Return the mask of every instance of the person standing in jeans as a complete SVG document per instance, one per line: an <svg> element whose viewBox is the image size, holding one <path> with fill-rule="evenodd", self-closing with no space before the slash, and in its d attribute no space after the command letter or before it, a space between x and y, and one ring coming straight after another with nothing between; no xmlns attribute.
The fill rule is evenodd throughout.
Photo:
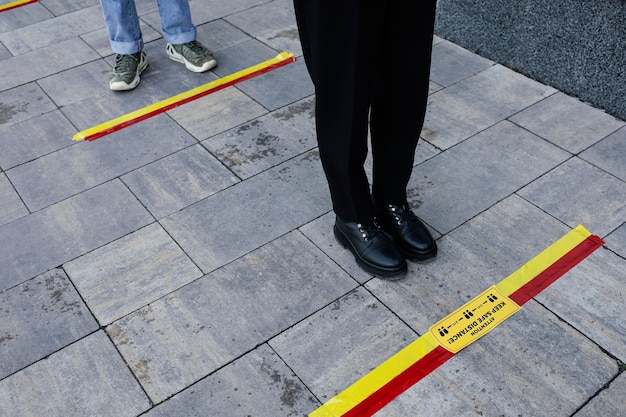
<svg viewBox="0 0 626 417"><path fill-rule="evenodd" d="M138 17L134 0L100 0L101 5L109 35L110 44L113 51L116 55L115 62L109 77L111 90L117 91L134 89L140 83L140 74L147 66L146 56L143 50L143 40ZM162 31L166 41L166 53L173 60L184 64L186 68L194 72L204 72L216 66L216 61L209 50L196 40L196 28L192 22L188 0L156 0L162 24Z"/></svg>
<svg viewBox="0 0 626 417"><path fill-rule="evenodd" d="M415 150L424 121L427 101L436 4L436 0L294 0L296 19L306 65L315 87L316 131L321 162L327 179L335 214L334 234L339 242L353 253L358 264L369 273L386 278L404 275L407 270L406 260L420 261L432 258L437 255L437 246L430 233L409 207L406 190L413 166ZM368 126L371 136L371 149L373 160L373 177L370 189L364 166L368 150Z"/></svg>

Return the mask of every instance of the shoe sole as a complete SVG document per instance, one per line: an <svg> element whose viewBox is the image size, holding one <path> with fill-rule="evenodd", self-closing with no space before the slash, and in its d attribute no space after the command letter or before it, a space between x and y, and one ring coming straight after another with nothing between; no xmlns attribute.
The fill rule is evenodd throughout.
<svg viewBox="0 0 626 417"><path fill-rule="evenodd" d="M122 81L110 83L110 89L114 91L127 91L132 90L137 87L140 81L140 74L145 70L148 65L147 60L143 60L143 66L140 61L137 72L134 79L128 84Z"/></svg>
<svg viewBox="0 0 626 417"><path fill-rule="evenodd" d="M367 262L360 257L349 241L335 225L333 229L335 237L338 242L342 247L348 249L353 254L358 265L364 270L380 278L384 278L390 280L394 280L401 279L407 273L408 269L406 265L399 269L386 269L378 267Z"/></svg>
<svg viewBox="0 0 626 417"><path fill-rule="evenodd" d="M171 48L167 48L166 52L169 58L174 61L184 64L187 69L193 72L200 73L205 72L215 67L217 63L215 59L213 59L207 62L201 67L193 65L192 63L188 61L180 54L179 54Z"/></svg>
<svg viewBox="0 0 626 417"><path fill-rule="evenodd" d="M404 257L408 260L414 262L423 262L431 260L437 256L437 247L435 246L431 251L418 253L409 251L400 246L396 243Z"/></svg>

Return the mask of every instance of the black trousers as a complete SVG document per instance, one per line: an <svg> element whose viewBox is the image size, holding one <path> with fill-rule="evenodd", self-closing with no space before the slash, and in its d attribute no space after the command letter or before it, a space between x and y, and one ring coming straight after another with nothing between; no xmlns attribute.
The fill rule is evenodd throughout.
<svg viewBox="0 0 626 417"><path fill-rule="evenodd" d="M306 65L315 86L316 98L316 128L321 161L328 181L335 214L345 221L369 222L374 217L370 189L364 167L368 151L368 123L370 130L373 162L372 195L381 202L398 204L407 200L406 190L413 166L415 149L424 120L427 102L436 0L294 0L295 12Z"/></svg>

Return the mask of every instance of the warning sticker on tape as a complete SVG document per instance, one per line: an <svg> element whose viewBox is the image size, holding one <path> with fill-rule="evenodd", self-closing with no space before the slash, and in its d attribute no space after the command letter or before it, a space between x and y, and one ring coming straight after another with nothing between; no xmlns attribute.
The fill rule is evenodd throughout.
<svg viewBox="0 0 626 417"><path fill-rule="evenodd" d="M520 306L498 291L495 285L488 289L431 327L430 331L440 345L455 354L487 333L520 309Z"/></svg>

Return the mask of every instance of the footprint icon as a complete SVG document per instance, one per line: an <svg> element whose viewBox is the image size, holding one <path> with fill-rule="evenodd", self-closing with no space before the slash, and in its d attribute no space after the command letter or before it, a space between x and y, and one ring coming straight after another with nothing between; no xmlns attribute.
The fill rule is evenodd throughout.
<svg viewBox="0 0 626 417"><path fill-rule="evenodd" d="M469 318L474 316L474 315L471 311L467 310L464 312L464 316L466 319L470 319Z"/></svg>
<svg viewBox="0 0 626 417"><path fill-rule="evenodd" d="M488 300L492 302L494 302L498 299L494 294L490 294L488 297Z"/></svg>
<svg viewBox="0 0 626 417"><path fill-rule="evenodd" d="M442 328L438 329L440 336L442 336L442 337L449 333L447 329L444 327L440 327Z"/></svg>

